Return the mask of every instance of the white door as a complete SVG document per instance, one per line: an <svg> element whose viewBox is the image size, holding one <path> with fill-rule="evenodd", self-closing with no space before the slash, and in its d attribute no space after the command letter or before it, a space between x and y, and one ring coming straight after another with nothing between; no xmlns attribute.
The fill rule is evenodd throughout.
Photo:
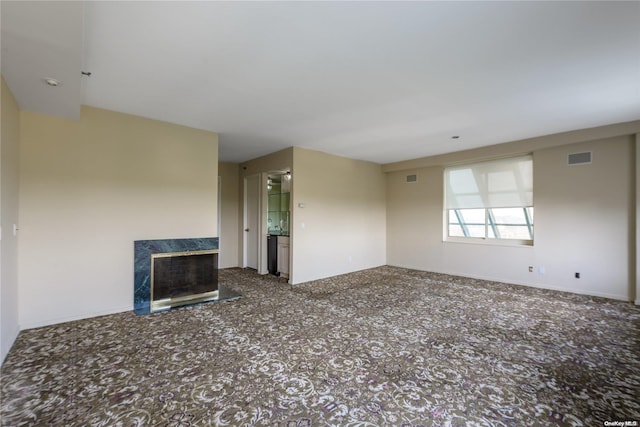
<svg viewBox="0 0 640 427"><path fill-rule="evenodd" d="M259 240L260 232L259 228L260 184L260 179L259 175L245 177L245 198L244 203L245 207L244 216L244 266L253 269L258 269L259 250Z"/></svg>

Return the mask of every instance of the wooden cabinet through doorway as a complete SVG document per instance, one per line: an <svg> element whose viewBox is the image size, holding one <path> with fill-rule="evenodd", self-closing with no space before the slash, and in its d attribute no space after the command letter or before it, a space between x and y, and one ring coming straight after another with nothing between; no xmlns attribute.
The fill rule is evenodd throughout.
<svg viewBox="0 0 640 427"><path fill-rule="evenodd" d="M281 277L289 278L289 258L290 238L287 236L277 236L277 269Z"/></svg>

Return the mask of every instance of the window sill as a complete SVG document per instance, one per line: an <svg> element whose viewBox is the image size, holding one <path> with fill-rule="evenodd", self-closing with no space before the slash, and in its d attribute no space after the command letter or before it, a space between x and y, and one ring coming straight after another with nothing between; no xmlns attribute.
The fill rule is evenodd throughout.
<svg viewBox="0 0 640 427"><path fill-rule="evenodd" d="M454 243L473 244L493 246L523 247L530 247L534 246L534 240L504 239L475 238L471 237L448 237L443 240L443 243Z"/></svg>

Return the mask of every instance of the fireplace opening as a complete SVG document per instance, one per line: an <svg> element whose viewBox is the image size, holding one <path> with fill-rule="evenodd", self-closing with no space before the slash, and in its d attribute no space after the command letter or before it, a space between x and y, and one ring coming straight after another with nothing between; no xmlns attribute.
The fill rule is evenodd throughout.
<svg viewBox="0 0 640 427"><path fill-rule="evenodd" d="M159 311L185 305L209 301L218 299L218 250L195 251L151 254L151 275L150 279L151 311Z"/></svg>

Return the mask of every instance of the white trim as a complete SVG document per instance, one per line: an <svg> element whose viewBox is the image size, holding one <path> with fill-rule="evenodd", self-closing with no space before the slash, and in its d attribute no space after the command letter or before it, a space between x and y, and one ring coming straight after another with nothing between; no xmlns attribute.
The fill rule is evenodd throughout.
<svg viewBox="0 0 640 427"><path fill-rule="evenodd" d="M535 283L516 281L502 278L465 273L445 271L427 270L420 268L407 266L387 264L390 266L411 269L424 272L429 272L472 279L482 280L502 283L535 288L571 293L574 294L605 298L622 301L629 302L629 296L605 293L589 291L589 290L571 288ZM637 305L640 301L636 300Z"/></svg>
<svg viewBox="0 0 640 427"><path fill-rule="evenodd" d="M482 245L517 247L534 247L534 240L516 239L507 239L487 238L473 237L451 236L447 236L443 241L443 243L450 243Z"/></svg>
<svg viewBox="0 0 640 427"><path fill-rule="evenodd" d="M600 297L629 302L629 297L620 295L590 291L581 289L569 288L558 286L534 283L515 281L508 281L503 278L497 278L479 275L473 275L465 273L452 273L442 273L450 275L465 277L469 278L517 285L530 287L534 288L551 290L589 296Z"/></svg>
<svg viewBox="0 0 640 427"><path fill-rule="evenodd" d="M20 325L20 331L36 328L69 322L87 319L97 317L120 313L131 311L132 315L136 315L133 312L134 308L132 304L125 307L116 307L106 310L97 312L87 313L72 316L59 318L41 320L33 322L28 322Z"/></svg>
<svg viewBox="0 0 640 427"><path fill-rule="evenodd" d="M243 182L243 222L242 226L243 244L243 252L242 267L247 269L248 249L248 234L245 230L248 228L248 190L247 192L249 178L256 178L258 182L257 207L258 225L257 260L256 270L259 271L260 267L261 252L260 243L260 239L262 224L262 217L261 212L262 202L261 198L263 193L261 188L262 184L262 175L261 173L249 175L244 177Z"/></svg>
<svg viewBox="0 0 640 427"><path fill-rule="evenodd" d="M7 348L3 348L3 354L0 355L0 366L1 366L10 351L16 340L20 332L20 328L16 326L15 330L10 334L10 338L7 343Z"/></svg>

